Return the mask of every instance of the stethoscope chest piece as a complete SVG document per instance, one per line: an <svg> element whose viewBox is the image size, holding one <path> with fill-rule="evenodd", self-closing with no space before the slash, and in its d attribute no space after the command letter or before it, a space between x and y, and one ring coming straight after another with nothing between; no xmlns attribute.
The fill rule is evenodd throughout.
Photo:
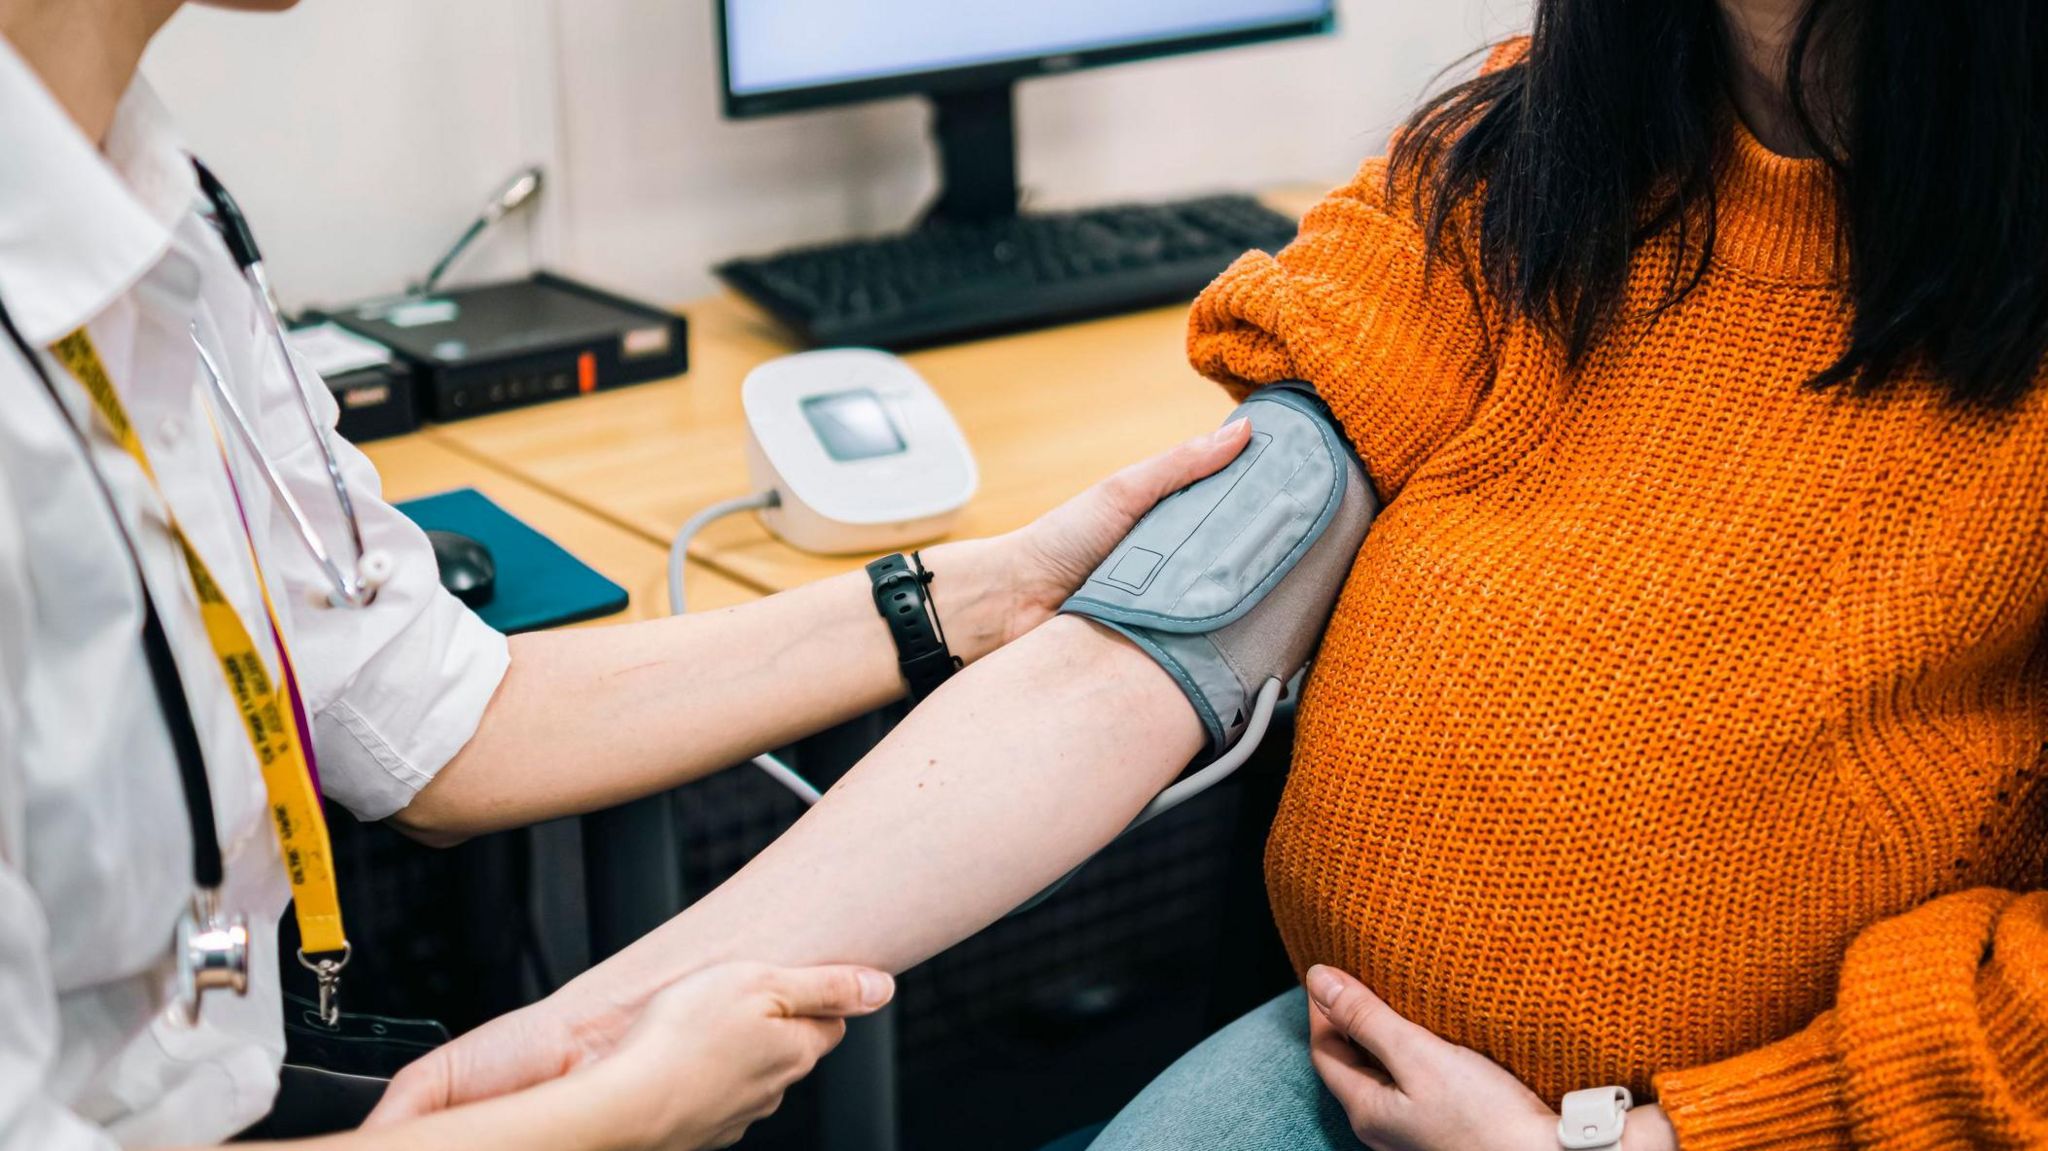
<svg viewBox="0 0 2048 1151"><path fill-rule="evenodd" d="M250 965L250 934L246 916L238 913L224 914L220 909L217 891L203 891L196 894L177 924L174 946L177 974L176 1018L188 1026L198 1024L203 997L210 992L226 991L239 996L247 993Z"/></svg>

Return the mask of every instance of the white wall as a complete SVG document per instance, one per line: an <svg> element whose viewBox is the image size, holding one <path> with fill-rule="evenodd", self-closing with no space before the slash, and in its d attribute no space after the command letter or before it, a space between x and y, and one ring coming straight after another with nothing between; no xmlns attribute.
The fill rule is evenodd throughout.
<svg viewBox="0 0 2048 1151"><path fill-rule="evenodd" d="M288 304L340 301L398 289L420 273L502 178L524 162L544 162L551 180L535 219L507 227L460 267L457 279L516 272L536 261L655 300L676 301L711 289L710 265L725 256L904 225L933 190L924 105L907 100L736 123L720 118L709 0L305 0L290 14L257 17L192 7L171 22L144 65L193 145L224 177L251 215ZM1438 69L1526 20L1527 0L1345 0L1338 35L1025 82L1019 94L1022 179L1033 203L1077 204L1299 181L1335 182L1376 149Z"/></svg>

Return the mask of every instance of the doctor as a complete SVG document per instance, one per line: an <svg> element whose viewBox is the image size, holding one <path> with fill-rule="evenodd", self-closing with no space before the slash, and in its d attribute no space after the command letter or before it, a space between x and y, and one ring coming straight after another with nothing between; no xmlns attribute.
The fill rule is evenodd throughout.
<svg viewBox="0 0 2048 1151"><path fill-rule="evenodd" d="M327 434L336 413L324 387L288 362L231 204L186 152L135 68L147 43L183 0L0 0L0 399L0 1151L211 1145L247 1128L272 1106L282 1051L275 926L293 896L311 967L343 995L348 952L317 795L441 844L662 790L889 702L905 691L896 648L860 572L720 614L504 640L440 590L425 538L382 499L365 458ZM838 1040L845 1017L875 1010L893 991L887 975L859 967L721 966L694 973L657 996L625 1040L549 1085L321 1142L329 1148L687 1148L728 1144ZM1016 534L931 549L932 598L955 654L970 661L1040 623L1154 501L1234 457L1247 432L1241 423L1124 471Z"/></svg>

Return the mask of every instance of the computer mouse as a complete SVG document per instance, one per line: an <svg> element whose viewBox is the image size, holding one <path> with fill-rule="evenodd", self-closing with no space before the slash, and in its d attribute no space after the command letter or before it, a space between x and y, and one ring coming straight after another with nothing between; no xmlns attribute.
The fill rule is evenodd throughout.
<svg viewBox="0 0 2048 1151"><path fill-rule="evenodd" d="M490 550L478 540L460 533L442 530L427 530L426 534L432 547L442 586L465 604L473 608L489 604L495 592L496 566Z"/></svg>

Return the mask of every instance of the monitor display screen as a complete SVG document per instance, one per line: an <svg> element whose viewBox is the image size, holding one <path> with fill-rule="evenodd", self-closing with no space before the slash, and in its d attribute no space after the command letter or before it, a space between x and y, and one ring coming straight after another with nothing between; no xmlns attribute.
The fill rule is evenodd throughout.
<svg viewBox="0 0 2048 1151"><path fill-rule="evenodd" d="M838 462L852 462L899 454L907 451L907 445L877 394L872 390L860 388L804 398L800 403L802 412L831 459Z"/></svg>
<svg viewBox="0 0 2048 1151"><path fill-rule="evenodd" d="M944 0L724 0L728 84L733 96L745 97L1042 58L1294 26L1329 18L1334 0L1048 0L998 4Z"/></svg>

